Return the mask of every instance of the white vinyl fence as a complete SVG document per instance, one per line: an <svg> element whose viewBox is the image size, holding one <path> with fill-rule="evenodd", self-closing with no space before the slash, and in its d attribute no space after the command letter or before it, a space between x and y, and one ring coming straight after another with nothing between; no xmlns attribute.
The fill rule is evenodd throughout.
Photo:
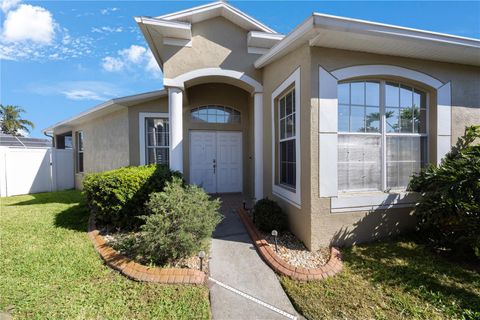
<svg viewBox="0 0 480 320"><path fill-rule="evenodd" d="M0 196L9 196L70 189L74 187L73 151L69 149L35 148L0 147Z"/></svg>

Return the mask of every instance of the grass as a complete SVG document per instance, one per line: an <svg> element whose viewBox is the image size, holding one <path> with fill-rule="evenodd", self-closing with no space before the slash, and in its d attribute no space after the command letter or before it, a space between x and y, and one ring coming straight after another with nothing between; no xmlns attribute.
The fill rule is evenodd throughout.
<svg viewBox="0 0 480 320"><path fill-rule="evenodd" d="M309 319L480 319L480 275L478 271L469 270L435 255L423 246L409 241L392 241L359 246L343 250L345 264L342 273L328 280L307 283L295 281L285 277L281 278L282 285L298 310Z"/></svg>
<svg viewBox="0 0 480 320"><path fill-rule="evenodd" d="M88 213L81 201L81 194L77 191L60 192L0 198L0 310L10 310L16 319L98 319L146 319L150 318L163 319L209 319L210 315L208 288L201 286L148 284L131 281L105 266L96 252L87 236L87 227Z"/></svg>

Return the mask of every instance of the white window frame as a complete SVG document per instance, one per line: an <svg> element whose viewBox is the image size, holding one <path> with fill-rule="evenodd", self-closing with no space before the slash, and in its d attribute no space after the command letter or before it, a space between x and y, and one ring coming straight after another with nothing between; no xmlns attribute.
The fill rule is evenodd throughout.
<svg viewBox="0 0 480 320"><path fill-rule="evenodd" d="M165 118L169 119L169 114L167 113L150 113L140 112L139 115L139 149L140 161L140 165L146 165L146 154L147 150L146 139L146 131L145 122L147 118ZM169 143L169 157L171 157L171 143ZM168 126L171 126L170 122Z"/></svg>
<svg viewBox="0 0 480 320"><path fill-rule="evenodd" d="M338 191L343 194L358 192L375 192L387 190L387 137L399 137L403 136L412 137L427 138L427 151L425 157L425 162L429 163L429 156L428 151L430 146L431 140L428 135L429 131L430 94L426 91L422 89L404 82L392 80L393 81L389 81L378 79L357 79L349 81L349 80L338 82L338 86L342 83L367 82L377 82L379 85L379 96L380 132L360 132L338 131L338 135L351 135L372 136L381 137L380 147L381 157L380 161L381 167L381 190L365 191ZM386 132L386 107L387 109L385 98L386 97L385 88L387 83L394 83L394 84L407 86L414 90L418 90L425 94L426 99L425 103L426 115L426 121L425 125L426 129L426 133L413 133L391 132ZM401 188L390 188L391 191L405 192L405 189Z"/></svg>
<svg viewBox="0 0 480 320"><path fill-rule="evenodd" d="M301 129L300 125L301 109L300 98L301 94L300 87L300 68L297 68L291 75L274 90L271 97L271 115L272 137L272 193L277 196L285 200L299 209L301 208L301 160L300 141ZM296 152L296 186L295 190L289 187L284 186L276 182L277 170L279 167L279 158L277 162L276 147L280 142L279 127L275 114L275 110L279 106L275 103L292 84L295 91L295 130ZM278 128L278 143L276 142L277 132L276 134Z"/></svg>
<svg viewBox="0 0 480 320"><path fill-rule="evenodd" d="M84 134L83 130L80 130L75 132L75 151L76 165L75 172L78 174L83 174L85 170L85 165L84 148L85 150L84 141ZM81 172L79 168L80 156L80 152L83 156L82 163L83 170ZM82 140L82 150L79 149L79 140L81 134Z"/></svg>
<svg viewBox="0 0 480 320"><path fill-rule="evenodd" d="M276 124L278 127L277 133L278 137L278 142L279 162L279 168L275 171L279 173L278 174L279 185L290 190L296 190L297 185L295 181L295 187L285 184L281 182L281 156L280 156L282 152L281 147L281 143L293 140L297 143L296 138L297 133L296 120L297 115L296 111L297 107L294 101L292 101L295 107L295 111L287 115L286 110L286 99L285 102L285 114L283 118L281 118L280 113L280 100L284 99L289 94L295 91L295 98L297 94L294 87L286 92L276 99L277 101L277 110L278 118ZM285 136L282 140L281 135L281 120L285 120L285 124L288 116L293 115L295 116L295 126L294 130L295 134L290 137L286 137L287 130L285 126Z"/></svg>
<svg viewBox="0 0 480 320"><path fill-rule="evenodd" d="M402 205L411 206L414 202L398 199L409 199L408 192L391 192L387 193L380 191L358 194L352 193L339 196L338 187L338 109L337 90L338 82L356 78L379 77L391 76L418 82L436 90L437 95L436 116L437 120L436 124L437 134L435 138L437 147L436 154L437 164L451 148L451 82L444 83L426 74L410 69L389 65L360 65L339 69L329 72L319 65L319 145L319 197L331 197L331 212L338 212L366 210ZM429 139L435 139L430 134Z"/></svg>

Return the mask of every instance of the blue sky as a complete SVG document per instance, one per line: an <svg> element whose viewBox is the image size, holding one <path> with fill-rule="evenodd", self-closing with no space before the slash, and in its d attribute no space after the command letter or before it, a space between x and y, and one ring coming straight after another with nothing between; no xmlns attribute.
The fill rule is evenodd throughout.
<svg viewBox="0 0 480 320"><path fill-rule="evenodd" d="M156 16L203 4L209 1L32 1L2 0L0 16L0 103L19 105L28 112L23 116L37 124L30 136L43 137L41 130L52 124L81 112L111 98L155 90L162 88L162 77L132 16ZM313 12L317 12L387 23L480 39L480 2L417 1L413 2L376 1L372 2L348 1L281 1L228 1L233 5L279 32L286 34Z"/></svg>

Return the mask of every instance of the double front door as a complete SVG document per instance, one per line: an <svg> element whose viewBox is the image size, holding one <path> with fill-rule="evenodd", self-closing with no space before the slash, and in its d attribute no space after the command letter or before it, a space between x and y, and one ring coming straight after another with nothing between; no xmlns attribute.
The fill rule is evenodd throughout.
<svg viewBox="0 0 480 320"><path fill-rule="evenodd" d="M190 182L202 187L208 193L223 193L242 192L242 133L234 131L190 131Z"/></svg>

